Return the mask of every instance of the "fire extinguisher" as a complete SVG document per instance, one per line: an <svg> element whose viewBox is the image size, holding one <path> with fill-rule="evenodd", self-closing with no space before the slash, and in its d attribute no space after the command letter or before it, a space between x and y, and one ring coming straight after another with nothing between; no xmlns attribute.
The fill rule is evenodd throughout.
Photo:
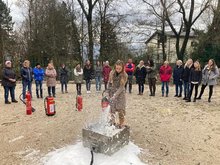
<svg viewBox="0 0 220 165"><path fill-rule="evenodd" d="M27 115L31 115L32 114L32 110L31 99L31 95L29 91L28 90L25 96L26 98L26 113Z"/></svg>
<svg viewBox="0 0 220 165"><path fill-rule="evenodd" d="M76 98L76 108L78 111L82 111L83 105L83 99L81 95L77 95Z"/></svg>
<svg viewBox="0 0 220 165"><path fill-rule="evenodd" d="M110 104L109 97L105 95L104 97L104 94L107 94L107 91L104 91L102 94L103 97L102 98L101 103L102 111L106 111L105 110L109 105Z"/></svg>
<svg viewBox="0 0 220 165"><path fill-rule="evenodd" d="M56 114L55 105L55 101L53 97L49 96L47 96L44 100L44 102L45 112L47 116L52 116Z"/></svg>

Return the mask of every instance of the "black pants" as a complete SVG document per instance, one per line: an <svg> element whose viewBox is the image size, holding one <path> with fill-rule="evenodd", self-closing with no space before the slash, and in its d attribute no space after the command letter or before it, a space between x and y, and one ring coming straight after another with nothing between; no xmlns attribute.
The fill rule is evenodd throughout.
<svg viewBox="0 0 220 165"><path fill-rule="evenodd" d="M104 82L104 85L106 91L107 89L108 82Z"/></svg>
<svg viewBox="0 0 220 165"><path fill-rule="evenodd" d="M195 86L195 92L194 99L196 99L198 92L198 88L199 84L192 84L191 82L191 87L190 91L189 100L191 99L192 93Z"/></svg>
<svg viewBox="0 0 220 165"><path fill-rule="evenodd" d="M151 95L155 95L156 89L156 78L149 78L148 80L150 93Z"/></svg>
<svg viewBox="0 0 220 165"><path fill-rule="evenodd" d="M52 86L48 87L48 95L51 96L53 95L54 98L55 96L55 86ZM51 94L52 91L52 95Z"/></svg>
<svg viewBox="0 0 220 165"><path fill-rule="evenodd" d="M209 99L211 99L213 92L213 88L214 86L213 85L209 85ZM207 85L206 83L206 85L202 85L199 97L201 98Z"/></svg>
<svg viewBox="0 0 220 165"><path fill-rule="evenodd" d="M77 95L81 95L81 83L76 83L76 85Z"/></svg>
<svg viewBox="0 0 220 165"><path fill-rule="evenodd" d="M144 83L140 82L142 83L138 83L139 93L139 94L143 94L144 90Z"/></svg>
<svg viewBox="0 0 220 165"><path fill-rule="evenodd" d="M65 92L67 92L67 83L66 82L62 82L61 85L61 92L64 92L64 86L65 88Z"/></svg>
<svg viewBox="0 0 220 165"><path fill-rule="evenodd" d="M131 93L132 89L132 87L133 75L128 75L128 79L125 85L125 90L127 90L127 85L129 85L129 93Z"/></svg>

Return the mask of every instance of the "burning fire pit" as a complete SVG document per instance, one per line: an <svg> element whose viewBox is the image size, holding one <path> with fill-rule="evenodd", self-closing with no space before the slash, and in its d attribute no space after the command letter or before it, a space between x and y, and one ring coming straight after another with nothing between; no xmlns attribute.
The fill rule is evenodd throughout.
<svg viewBox="0 0 220 165"><path fill-rule="evenodd" d="M113 126L103 126L99 123L97 123L87 127L82 130L83 142L84 147L87 147L91 149L95 152L98 153L102 153L107 155L111 155L119 150L124 146L128 144L130 135L130 127L127 126L121 129L118 129Z"/></svg>

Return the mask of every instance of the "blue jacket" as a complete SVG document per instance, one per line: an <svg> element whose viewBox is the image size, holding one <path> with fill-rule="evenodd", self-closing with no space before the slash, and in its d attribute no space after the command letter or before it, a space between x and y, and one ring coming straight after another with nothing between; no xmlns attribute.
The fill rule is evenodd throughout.
<svg viewBox="0 0 220 165"><path fill-rule="evenodd" d="M34 76L35 81L43 81L45 72L44 73L44 69L40 68L38 69L36 66L33 70Z"/></svg>
<svg viewBox="0 0 220 165"><path fill-rule="evenodd" d="M180 84L182 84L182 80L184 71L184 68L181 66L176 66L173 71L173 80L174 84L182 85Z"/></svg>

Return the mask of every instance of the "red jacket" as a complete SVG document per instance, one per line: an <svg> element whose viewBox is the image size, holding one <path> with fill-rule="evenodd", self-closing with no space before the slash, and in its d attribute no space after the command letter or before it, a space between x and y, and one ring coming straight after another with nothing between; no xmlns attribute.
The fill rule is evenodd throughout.
<svg viewBox="0 0 220 165"><path fill-rule="evenodd" d="M135 68L135 64L131 63L127 63L125 66L125 72L129 75L133 75Z"/></svg>
<svg viewBox="0 0 220 165"><path fill-rule="evenodd" d="M159 71L161 81L164 82L168 82L170 79L172 74L172 70L171 66L168 65L166 68L164 65L160 67L160 73Z"/></svg>
<svg viewBox="0 0 220 165"><path fill-rule="evenodd" d="M104 66L103 69L103 76L104 82L108 82L110 73L111 71L112 70L110 66Z"/></svg>

